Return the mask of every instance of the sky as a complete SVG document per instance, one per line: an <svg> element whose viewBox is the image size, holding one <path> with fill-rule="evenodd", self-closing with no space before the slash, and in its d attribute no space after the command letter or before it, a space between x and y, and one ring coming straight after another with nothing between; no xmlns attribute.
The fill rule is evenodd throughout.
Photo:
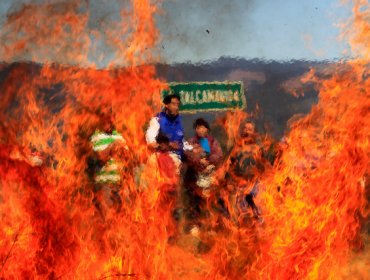
<svg viewBox="0 0 370 280"><path fill-rule="evenodd" d="M160 11L156 16L156 21L161 35L158 47L162 61L169 63L196 62L215 60L222 56L237 57L249 59L284 60L298 59L311 60L327 60L344 58L347 45L337 39L340 31L337 25L350 17L351 11L349 6L340 5L339 1L329 0L189 0L162 0L159 5ZM94 28L99 28L101 21L116 20L119 16L120 5L127 5L128 1L120 0L90 0L91 18L89 24ZM0 26L5 22L7 12L15 10L22 3L62 2L59 0L0 0ZM109 51L102 46L100 50L106 57L105 61L109 61Z"/></svg>
<svg viewBox="0 0 370 280"><path fill-rule="evenodd" d="M246 58L260 58L270 60L279 60L300 59L315 60L339 58L343 57L343 51L346 46L337 40L339 30L336 25L350 16L351 11L349 7L340 6L339 1L327 0L222 0L193 0L189 1L175 0L170 0L163 3L163 7L167 14L157 20L163 37L163 46L167 49L164 53L168 59L179 61L198 61L212 59L222 56L234 56ZM166 25L172 27L167 29Z"/></svg>

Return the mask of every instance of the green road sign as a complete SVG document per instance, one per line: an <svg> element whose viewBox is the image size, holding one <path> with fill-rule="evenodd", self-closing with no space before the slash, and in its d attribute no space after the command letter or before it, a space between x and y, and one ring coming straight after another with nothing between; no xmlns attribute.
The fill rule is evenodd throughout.
<svg viewBox="0 0 370 280"><path fill-rule="evenodd" d="M218 111L223 110L244 109L246 106L243 84L242 82L201 82L179 83L169 83L169 89L162 91L162 98L169 94L179 94L181 101L180 111L184 113L188 112L205 111Z"/></svg>

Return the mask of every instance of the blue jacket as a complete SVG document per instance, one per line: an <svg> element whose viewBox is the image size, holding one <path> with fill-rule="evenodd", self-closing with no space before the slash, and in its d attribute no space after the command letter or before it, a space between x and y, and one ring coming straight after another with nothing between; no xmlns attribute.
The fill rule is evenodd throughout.
<svg viewBox="0 0 370 280"><path fill-rule="evenodd" d="M158 117L158 121L160 125L160 132L164 134L168 137L170 142L177 142L179 145L179 150L175 151L175 153L181 156L183 155L183 148L184 130L182 124L182 119L180 115L178 115L174 117L168 115L164 112L160 112L157 116Z"/></svg>

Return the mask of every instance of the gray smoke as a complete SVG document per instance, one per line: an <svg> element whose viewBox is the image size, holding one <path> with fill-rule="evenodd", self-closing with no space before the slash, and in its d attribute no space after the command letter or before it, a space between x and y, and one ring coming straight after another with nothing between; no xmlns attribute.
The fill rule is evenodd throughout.
<svg viewBox="0 0 370 280"><path fill-rule="evenodd" d="M252 41L253 37L253 26L252 22L248 22L248 14L253 12L254 0L170 0L164 2L162 7L166 14L158 16L158 25L163 37L162 46L165 55L164 59L170 62L174 53L181 61L187 57L193 57L192 62L196 62L205 60L218 58L220 55L219 51L223 50L222 56L235 56L241 44L240 39L236 37L234 31L242 32L248 36Z"/></svg>

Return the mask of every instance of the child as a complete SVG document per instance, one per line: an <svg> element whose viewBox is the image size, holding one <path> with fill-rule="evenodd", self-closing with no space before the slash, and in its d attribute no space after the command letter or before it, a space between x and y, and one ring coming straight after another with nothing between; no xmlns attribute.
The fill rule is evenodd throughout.
<svg viewBox="0 0 370 280"><path fill-rule="evenodd" d="M218 142L216 139L209 135L210 125L202 118L200 118L195 121L193 126L195 130L195 136L189 140L189 144L193 146L193 150L187 154L189 163L195 170L197 174L197 180L196 185L200 188L206 193L209 192L212 182L212 176L217 166L221 163L222 157L222 151Z"/></svg>
<svg viewBox="0 0 370 280"><path fill-rule="evenodd" d="M163 222L166 227L166 231L171 240L173 240L177 232L177 224L174 218L174 215L178 200L179 171L181 162L177 154L173 153L171 150L169 138L165 134L159 133L156 137L157 146L155 152L151 154L145 167L141 182L141 189L146 191L148 198L148 203L152 203L156 208L159 213L164 218ZM159 196L155 194L159 192Z"/></svg>
<svg viewBox="0 0 370 280"><path fill-rule="evenodd" d="M113 129L113 121L111 116L102 114L100 121L99 127L91 137L90 139L93 152L93 156L88 160L92 162L93 167L91 171L94 182L94 197L93 202L104 219L105 214L110 206L114 206L118 212L121 209L122 201L119 193L122 182L120 171L122 167L122 163L115 159L119 158L118 154L123 155L128 149L126 142L122 135Z"/></svg>
<svg viewBox="0 0 370 280"><path fill-rule="evenodd" d="M201 118L199 118L194 122L195 136L189 140L189 144L193 146L192 150L185 153L187 158L188 168L184 180L184 185L188 201L185 203L189 206L188 215L189 222L198 224L201 216L206 216L208 212L206 209L206 201L210 196L214 172L221 162L222 160L222 151L218 142L216 139L209 135L210 126L209 126L208 122Z"/></svg>

